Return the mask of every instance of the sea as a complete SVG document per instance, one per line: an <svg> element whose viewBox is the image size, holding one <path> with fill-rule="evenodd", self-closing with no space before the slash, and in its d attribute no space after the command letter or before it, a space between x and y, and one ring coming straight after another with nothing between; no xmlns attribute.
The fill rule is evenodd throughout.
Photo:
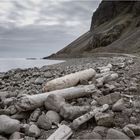
<svg viewBox="0 0 140 140"><path fill-rule="evenodd" d="M62 60L50 60L46 59L34 58L27 58L29 59L25 58L0 58L0 72L6 72L12 69L21 68L21 69L32 68L36 67L41 68L42 66L55 64L65 62Z"/></svg>

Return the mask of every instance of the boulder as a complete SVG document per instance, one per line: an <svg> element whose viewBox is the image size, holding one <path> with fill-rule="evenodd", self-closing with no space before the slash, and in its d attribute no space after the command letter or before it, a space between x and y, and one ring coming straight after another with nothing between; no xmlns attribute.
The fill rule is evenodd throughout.
<svg viewBox="0 0 140 140"><path fill-rule="evenodd" d="M133 131L135 135L139 136L140 134L140 126L138 126L134 124L130 124L126 125L129 129Z"/></svg>
<svg viewBox="0 0 140 140"><path fill-rule="evenodd" d="M114 103L120 99L121 97L120 93L119 92L115 92L110 94L109 94L105 96L103 96L97 99L98 104L102 105L106 104L110 104L110 105Z"/></svg>
<svg viewBox="0 0 140 140"><path fill-rule="evenodd" d="M49 119L53 124L53 122L60 123L61 119L60 115L56 112L51 110L47 112L46 115L48 119L49 117Z"/></svg>
<svg viewBox="0 0 140 140"><path fill-rule="evenodd" d="M114 116L113 112L108 113L104 113L100 112L95 115L95 119L97 123L97 125L101 126L110 127L114 124Z"/></svg>
<svg viewBox="0 0 140 140"><path fill-rule="evenodd" d="M41 128L47 130L51 129L52 125L52 123L48 117L44 114L43 114L38 118L37 125Z"/></svg>
<svg viewBox="0 0 140 140"><path fill-rule="evenodd" d="M24 134L19 132L14 132L9 138L9 140L14 140L23 139L24 138Z"/></svg>
<svg viewBox="0 0 140 140"><path fill-rule="evenodd" d="M32 124L29 128L28 132L28 136L35 137L39 137L41 132L39 128L34 124Z"/></svg>
<svg viewBox="0 0 140 140"><path fill-rule="evenodd" d="M108 130L106 138L108 140L115 140L113 139L121 140L125 139L126 140L130 140L130 138L122 132L118 130L112 128Z"/></svg>
<svg viewBox="0 0 140 140"><path fill-rule="evenodd" d="M121 99L119 100L112 106L112 110L116 112L118 112L121 111L119 112L123 111L124 107L125 109L124 101L125 100Z"/></svg>
<svg viewBox="0 0 140 140"><path fill-rule="evenodd" d="M103 126L96 126L93 131L100 134L102 137L106 137L105 136L108 130L108 128Z"/></svg>
<svg viewBox="0 0 140 140"><path fill-rule="evenodd" d="M92 140L94 139L97 140L102 140L102 136L99 134L95 132L91 132L89 133L85 133L79 137L79 139L90 140L88 139Z"/></svg>
<svg viewBox="0 0 140 140"><path fill-rule="evenodd" d="M0 135L0 140L9 140L3 136Z"/></svg>
<svg viewBox="0 0 140 140"><path fill-rule="evenodd" d="M35 80L35 84L39 84L37 85L41 84L40 85L44 83L44 78L39 77Z"/></svg>
<svg viewBox="0 0 140 140"><path fill-rule="evenodd" d="M18 120L14 119L12 119L8 116L4 115L0 115L0 134L4 134L2 133L7 134L11 134L15 132L20 130L20 122Z"/></svg>
<svg viewBox="0 0 140 140"><path fill-rule="evenodd" d="M45 101L45 108L48 110L52 110L58 112L59 112L62 105L65 104L65 99L63 97L56 95L50 95L46 98L48 99Z"/></svg>
<svg viewBox="0 0 140 140"><path fill-rule="evenodd" d="M135 138L136 137L133 131L131 130L126 126L123 128L123 132L128 136L131 138Z"/></svg>
<svg viewBox="0 0 140 140"><path fill-rule="evenodd" d="M36 122L38 118L41 114L41 110L38 108L34 110L30 116L29 120L33 122Z"/></svg>

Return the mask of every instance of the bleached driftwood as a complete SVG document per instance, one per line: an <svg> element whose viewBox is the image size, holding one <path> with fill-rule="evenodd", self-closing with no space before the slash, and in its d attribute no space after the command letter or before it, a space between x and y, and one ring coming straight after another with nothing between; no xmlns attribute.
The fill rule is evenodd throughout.
<svg viewBox="0 0 140 140"><path fill-rule="evenodd" d="M112 64L108 64L108 65L103 67L99 67L97 68L100 72L101 73L107 72L111 70L112 68Z"/></svg>
<svg viewBox="0 0 140 140"><path fill-rule="evenodd" d="M61 140L66 140L73 134L73 130L75 130L81 125L89 120L93 117L94 117L96 113L106 111L109 107L110 106L106 104L101 107L96 108L88 113L87 113L80 117L74 120L70 126L71 127L64 125L60 125L60 127L46 140L59 140L63 139Z"/></svg>
<svg viewBox="0 0 140 140"><path fill-rule="evenodd" d="M91 94L96 92L97 90L94 84L93 85L89 85L74 87L58 90L53 91L40 94L34 95L25 95L21 97L20 97L16 100L14 106L15 104L16 109L19 111L26 111L35 109L44 105L44 103L49 95L53 94L62 96L63 98L68 99L72 99L81 97L91 95Z"/></svg>
<svg viewBox="0 0 140 140"><path fill-rule="evenodd" d="M106 111L109 107L109 105L107 104L105 104L101 107L97 107L91 111L85 114L74 120L73 121L71 125L71 128L75 130L81 125L83 124L95 116L97 113Z"/></svg>
<svg viewBox="0 0 140 140"><path fill-rule="evenodd" d="M118 74L117 73L113 73L111 74L105 74L103 77L96 79L98 86L102 86L103 84L108 82L111 81L116 80L118 78Z"/></svg>
<svg viewBox="0 0 140 140"><path fill-rule="evenodd" d="M78 72L63 76L64 77L57 78L46 83L43 89L45 90L43 91L52 91L54 90L66 88L75 86L82 80L88 80L94 76L96 75L96 73L94 69L91 68L89 69Z"/></svg>
<svg viewBox="0 0 140 140"><path fill-rule="evenodd" d="M60 127L46 140L67 140L73 133L72 129L69 127L65 125L60 125Z"/></svg>

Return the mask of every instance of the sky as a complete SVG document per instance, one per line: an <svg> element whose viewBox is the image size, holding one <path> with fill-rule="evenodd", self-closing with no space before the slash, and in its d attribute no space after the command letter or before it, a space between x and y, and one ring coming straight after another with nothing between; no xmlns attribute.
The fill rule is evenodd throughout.
<svg viewBox="0 0 140 140"><path fill-rule="evenodd" d="M93 13L97 8L101 0L42 0L0 0L0 57L43 57L51 54L56 52L64 47L73 41L78 37L90 29L91 19Z"/></svg>

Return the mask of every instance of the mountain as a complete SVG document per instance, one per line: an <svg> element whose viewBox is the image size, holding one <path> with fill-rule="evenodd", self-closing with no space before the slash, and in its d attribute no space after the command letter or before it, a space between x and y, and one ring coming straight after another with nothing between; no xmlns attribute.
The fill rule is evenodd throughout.
<svg viewBox="0 0 140 140"><path fill-rule="evenodd" d="M140 5L140 1L132 1L134 0L128 1L107 1L103 0L100 4L96 11L93 13L91 25L90 30L88 31L77 39L61 50L56 53L57 54L53 54L48 58L53 58L72 57L89 56L89 54L98 53L96 52L101 53L101 52L106 53L140 53Z"/></svg>

